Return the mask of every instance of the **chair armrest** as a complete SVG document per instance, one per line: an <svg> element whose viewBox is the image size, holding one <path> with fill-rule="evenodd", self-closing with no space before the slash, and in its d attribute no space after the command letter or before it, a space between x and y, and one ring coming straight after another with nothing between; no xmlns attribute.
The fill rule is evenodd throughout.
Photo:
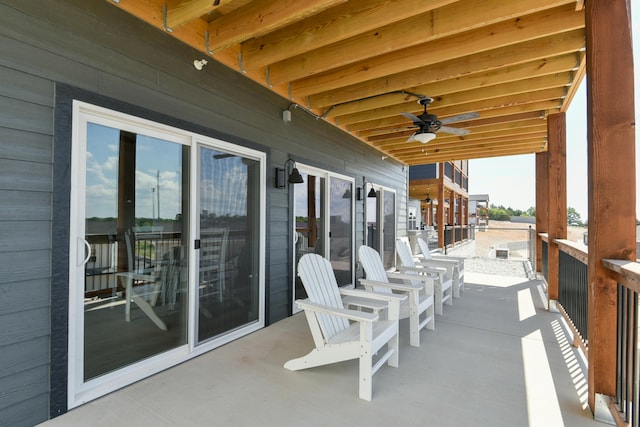
<svg viewBox="0 0 640 427"><path fill-rule="evenodd" d="M383 293L370 291L366 291L361 289L341 289L341 294L350 297L370 299L370 300L385 301L388 307L387 318L390 320L398 320L400 312L400 303L408 298L406 295L395 295L391 293Z"/></svg>
<svg viewBox="0 0 640 427"><path fill-rule="evenodd" d="M387 301L396 301L400 302L406 299L406 297L401 295L397 295L385 293L375 292L365 290L361 289L340 289L340 294L347 296L351 296Z"/></svg>
<svg viewBox="0 0 640 427"><path fill-rule="evenodd" d="M360 322L373 322L378 320L379 316L374 314L363 312L362 311L331 307L320 304L314 303L307 299L305 300L296 300L296 302L300 308L306 311L311 311L335 316L345 318L349 320Z"/></svg>
<svg viewBox="0 0 640 427"><path fill-rule="evenodd" d="M424 289L426 294L430 295L434 294L434 280L437 279L432 277L421 275L408 274L398 273L387 273L388 279L398 279L403 280L418 281L423 283L423 285L418 285L419 290ZM373 281L367 281L377 286L405 286L410 285L405 283L388 283ZM361 283L363 283L362 281L367 279L361 279Z"/></svg>
<svg viewBox="0 0 640 427"><path fill-rule="evenodd" d="M428 265L426 266L432 265L436 267L443 266L445 268L453 266L457 266L459 265L459 261L451 259L433 258L429 260L423 260L416 262L423 265Z"/></svg>
<svg viewBox="0 0 640 427"><path fill-rule="evenodd" d="M437 259L454 260L460 262L464 262L466 258L464 257L455 256L447 255L432 255L432 258Z"/></svg>
<svg viewBox="0 0 640 427"><path fill-rule="evenodd" d="M368 285L373 286L377 286L387 288L393 290L405 292L409 292L417 290L421 290L423 287L418 285L414 285L402 283L396 283L382 282L366 279L359 279L360 284L364 286ZM406 275L408 280L419 279L419 276L413 275ZM387 294L383 295L389 295L400 296L402 295ZM403 299L407 298L405 296Z"/></svg>
<svg viewBox="0 0 640 427"><path fill-rule="evenodd" d="M428 268L430 267L415 267L397 266L398 270L403 273L409 271L419 273L430 273L435 274L442 275L447 272L447 269L438 267Z"/></svg>

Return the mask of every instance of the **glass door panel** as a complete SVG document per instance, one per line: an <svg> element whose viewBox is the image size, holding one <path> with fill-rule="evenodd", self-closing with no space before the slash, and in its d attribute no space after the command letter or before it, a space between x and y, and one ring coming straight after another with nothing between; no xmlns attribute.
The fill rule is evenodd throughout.
<svg viewBox="0 0 640 427"><path fill-rule="evenodd" d="M305 253L314 253L325 256L324 243L326 241L324 221L324 196L325 178L304 171L301 166L300 171L305 183L293 185L294 197L294 221L295 233L294 237L295 243L295 271L297 274L297 263ZM294 300L308 298L299 278L295 273ZM297 310L294 303L294 311Z"/></svg>
<svg viewBox="0 0 640 427"><path fill-rule="evenodd" d="M385 268L389 269L395 266L395 239L396 235L395 192L379 187L378 188L369 186L365 188L367 193L366 206L367 245L376 250L381 256ZM370 197L368 192L373 188L373 192Z"/></svg>
<svg viewBox="0 0 640 427"><path fill-rule="evenodd" d="M383 233L383 260L385 268L392 268L395 264L395 240L396 234L395 193L388 191L383 191L383 216L384 220Z"/></svg>
<svg viewBox="0 0 640 427"><path fill-rule="evenodd" d="M87 247L84 279L83 328L84 382L88 380L185 344L187 340L187 232L188 204L186 182L188 174L189 148L178 143L94 123L86 123L86 152L84 201L84 236Z"/></svg>
<svg viewBox="0 0 640 427"><path fill-rule="evenodd" d="M366 200L366 216L367 238L366 244L380 253L380 219L379 221L380 210L377 201L381 199L381 192L376 190L372 187L367 186L364 191L367 195Z"/></svg>
<svg viewBox="0 0 640 427"><path fill-rule="evenodd" d="M353 283L353 271L352 267L353 247L353 237L352 233L353 227L352 211L353 201L353 182L334 177L330 177L329 222L330 220L329 229L330 252L329 257L339 286L343 286L348 284Z"/></svg>
<svg viewBox="0 0 640 427"><path fill-rule="evenodd" d="M201 146L199 150L199 199L198 222L199 233L198 274L197 341L201 343L259 320L260 306L259 258L260 226L260 165L259 161Z"/></svg>

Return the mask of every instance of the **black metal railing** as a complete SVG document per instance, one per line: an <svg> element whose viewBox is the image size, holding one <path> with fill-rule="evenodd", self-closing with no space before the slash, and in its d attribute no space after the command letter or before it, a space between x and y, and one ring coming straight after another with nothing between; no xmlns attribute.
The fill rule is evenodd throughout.
<svg viewBox="0 0 640 427"><path fill-rule="evenodd" d="M588 331L587 327L588 323L588 270L587 265L580 260L561 250L559 254L559 270L558 277L560 285L559 288L559 302L574 325L586 345L587 343ZM547 243L543 242L543 254Z"/></svg>
<svg viewBox="0 0 640 427"><path fill-rule="evenodd" d="M618 288L617 331L617 340L616 395L614 400L628 425L636 427L640 425L639 409L640 401L638 382L636 378L638 371L638 293L619 283Z"/></svg>
<svg viewBox="0 0 640 427"><path fill-rule="evenodd" d="M547 284L549 279L548 272L548 244L546 241L542 240L542 252L541 256L542 266L541 268L543 276L547 282Z"/></svg>

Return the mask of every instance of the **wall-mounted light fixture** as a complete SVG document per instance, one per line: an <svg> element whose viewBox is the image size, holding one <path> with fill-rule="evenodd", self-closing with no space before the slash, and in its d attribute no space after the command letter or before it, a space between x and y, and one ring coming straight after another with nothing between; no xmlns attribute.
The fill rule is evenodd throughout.
<svg viewBox="0 0 640 427"><path fill-rule="evenodd" d="M431 201L430 197L428 193L427 196L425 200L423 200L427 203L431 203L432 199Z"/></svg>
<svg viewBox="0 0 640 427"><path fill-rule="evenodd" d="M363 195L364 189L361 187L356 187L356 200L361 201L363 200Z"/></svg>
<svg viewBox="0 0 640 427"><path fill-rule="evenodd" d="M208 64L208 62L206 59L203 59L199 60L194 60L193 62L194 68L195 68L199 71L201 71L202 70L204 66Z"/></svg>
<svg viewBox="0 0 640 427"><path fill-rule="evenodd" d="M283 168L276 168L275 175L275 184L276 188L286 188L286 183L293 184L304 183L304 180L296 166L296 162L292 159L288 159L285 163ZM289 162L293 163L293 167L288 177L285 182L286 171L288 170Z"/></svg>
<svg viewBox="0 0 640 427"><path fill-rule="evenodd" d="M373 187L372 185L371 188L367 195L368 198L375 198L377 197L377 193Z"/></svg>

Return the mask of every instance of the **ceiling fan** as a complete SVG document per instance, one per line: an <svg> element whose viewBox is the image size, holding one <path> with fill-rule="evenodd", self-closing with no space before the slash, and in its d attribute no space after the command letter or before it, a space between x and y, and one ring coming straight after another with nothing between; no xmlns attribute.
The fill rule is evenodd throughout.
<svg viewBox="0 0 640 427"><path fill-rule="evenodd" d="M466 135L471 131L464 129L460 129L447 126L442 126L448 123L480 117L476 112L467 113L439 120L437 115L427 113L427 106L433 102L433 98L422 96L418 99L418 103L424 107L423 113L419 116L406 112L400 113L413 122L414 126L419 128L414 134L410 136L407 142L411 142L418 141L423 143L427 143L435 138L438 131L444 132L457 135Z"/></svg>

